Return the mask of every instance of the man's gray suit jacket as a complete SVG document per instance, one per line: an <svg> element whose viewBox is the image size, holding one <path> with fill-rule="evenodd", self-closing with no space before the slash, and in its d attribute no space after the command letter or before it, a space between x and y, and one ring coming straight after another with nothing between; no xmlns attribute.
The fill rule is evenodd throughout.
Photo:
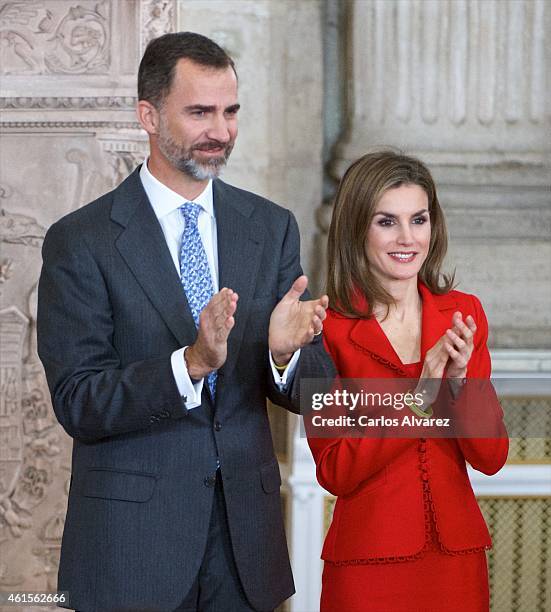
<svg viewBox="0 0 551 612"><path fill-rule="evenodd" d="M267 340L270 312L302 272L299 260L299 233L292 213L260 197L215 180L213 187L217 231L220 287L230 287L239 294L235 325L229 337L227 361L219 372L215 407L205 388L201 406L187 412L174 380L170 359L172 351L196 341L196 328L162 231L141 184L138 168L118 188L55 223L48 231L43 245L43 267L39 285L38 345L59 422L73 439L72 474L59 574L59 590L69 591L69 606L86 611L174 611L191 587L203 559L213 498L217 455L220 460L232 545L238 570L248 601L258 610L271 610L294 592L281 512L279 467L274 454L266 408L266 398L297 412L299 378L333 376L334 368L319 338L302 350L293 384L286 394L278 393L269 368Z"/></svg>

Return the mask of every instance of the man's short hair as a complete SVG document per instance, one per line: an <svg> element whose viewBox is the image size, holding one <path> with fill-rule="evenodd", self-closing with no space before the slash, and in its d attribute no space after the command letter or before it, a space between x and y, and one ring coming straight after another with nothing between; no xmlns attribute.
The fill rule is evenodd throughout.
<svg viewBox="0 0 551 612"><path fill-rule="evenodd" d="M205 36L191 32L180 32L176 33L169 33L152 40L148 45L139 66L138 77L138 99L148 101L156 107L159 108L164 98L169 92L174 77L175 67L180 59L188 59L202 66L218 69L223 69L230 67L235 71L234 63L230 56L216 43Z"/></svg>

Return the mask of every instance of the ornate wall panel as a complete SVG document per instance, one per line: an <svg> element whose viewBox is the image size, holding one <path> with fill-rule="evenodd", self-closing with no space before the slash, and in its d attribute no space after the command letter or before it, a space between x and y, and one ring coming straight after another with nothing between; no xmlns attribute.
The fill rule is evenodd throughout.
<svg viewBox="0 0 551 612"><path fill-rule="evenodd" d="M543 395L535 395L531 397L515 396L504 398L501 403L505 413L516 417L509 429L514 432L515 437L511 438L508 458L508 462L519 465L526 464L530 465L539 464L551 464L551 397ZM535 432L539 432L539 437L533 437Z"/></svg>
<svg viewBox="0 0 551 612"><path fill-rule="evenodd" d="M4 2L0 10L2 28L0 36L4 43L2 47L0 74L5 75L84 74L109 74L112 57L110 53L112 31L111 33L110 4L104 1L84 0L78 5L66 2L53 0L47 3L41 2Z"/></svg>
<svg viewBox="0 0 551 612"><path fill-rule="evenodd" d="M549 557L549 543L551 536L551 497L531 497L510 499L497 497L485 497L478 500L492 535L493 547L488 553L488 565L491 588L491 612L509 612L524 611L543 612L551 606L551 565Z"/></svg>
<svg viewBox="0 0 551 612"><path fill-rule="evenodd" d="M55 590L70 471L71 440L55 421L42 368L36 352L36 292L41 263L40 250L47 227L58 218L98 196L120 181L143 159L147 145L134 117L136 72L141 50L150 38L174 28L175 2L152 0L31 0L0 2L0 126L2 141L0 164L0 590Z"/></svg>

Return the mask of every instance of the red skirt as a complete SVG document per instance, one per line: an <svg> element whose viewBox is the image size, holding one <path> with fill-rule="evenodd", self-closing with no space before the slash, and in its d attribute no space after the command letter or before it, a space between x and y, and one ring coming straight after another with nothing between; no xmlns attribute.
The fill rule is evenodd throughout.
<svg viewBox="0 0 551 612"><path fill-rule="evenodd" d="M364 564L324 564L320 612L489 612L488 572L485 550L466 554L448 554L442 551L438 543L436 534L432 530L432 537L419 558L410 561Z"/></svg>

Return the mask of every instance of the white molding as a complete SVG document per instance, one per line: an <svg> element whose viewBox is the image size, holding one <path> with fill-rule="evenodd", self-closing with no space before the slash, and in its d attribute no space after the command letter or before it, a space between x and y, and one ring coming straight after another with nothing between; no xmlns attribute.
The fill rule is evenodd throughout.
<svg viewBox="0 0 551 612"><path fill-rule="evenodd" d="M492 476L488 476L474 470L468 465L468 472L474 492L478 496L551 496L551 465L505 465L499 473Z"/></svg>
<svg viewBox="0 0 551 612"><path fill-rule="evenodd" d="M547 377L551 376L551 350L534 350L512 349L495 349L490 351L492 362L492 375L495 377L504 377L513 375L518 378L529 377L537 378L541 376Z"/></svg>
<svg viewBox="0 0 551 612"><path fill-rule="evenodd" d="M321 588L322 563L320 556L323 543L324 500L328 494L317 482L315 475L315 465L306 439L300 437L300 429L297 425L294 430L293 441L293 462L292 473L288 479L288 484L291 494L291 515L290 544L293 573L296 586L296 594L289 600L290 612L313 612L319 609Z"/></svg>

